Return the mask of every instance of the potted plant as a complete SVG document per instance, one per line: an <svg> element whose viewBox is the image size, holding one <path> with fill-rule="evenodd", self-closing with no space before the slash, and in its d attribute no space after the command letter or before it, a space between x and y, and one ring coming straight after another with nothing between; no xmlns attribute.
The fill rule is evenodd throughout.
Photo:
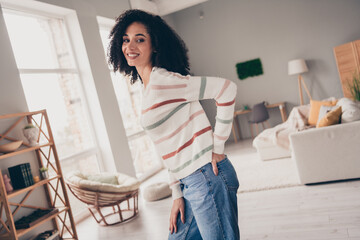
<svg viewBox="0 0 360 240"><path fill-rule="evenodd" d="M36 146L38 144L37 140L38 142L39 129L32 124L27 124L23 129L23 133L26 138L31 146Z"/></svg>
<svg viewBox="0 0 360 240"><path fill-rule="evenodd" d="M360 101L360 74L357 72L356 71L353 75L352 82L348 84L349 89L352 96L355 101Z"/></svg>
<svg viewBox="0 0 360 240"><path fill-rule="evenodd" d="M42 179L47 179L49 176L48 172L48 168L47 167L43 167L39 169L40 173L42 177Z"/></svg>

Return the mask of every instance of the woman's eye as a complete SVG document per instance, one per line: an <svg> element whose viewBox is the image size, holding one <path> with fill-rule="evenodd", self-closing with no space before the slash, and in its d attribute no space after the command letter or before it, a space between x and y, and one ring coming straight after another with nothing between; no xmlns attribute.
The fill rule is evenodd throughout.
<svg viewBox="0 0 360 240"><path fill-rule="evenodd" d="M140 43L146 41L143 39L138 39L137 42Z"/></svg>
<svg viewBox="0 0 360 240"><path fill-rule="evenodd" d="M123 39L123 43L128 43L130 41L127 39Z"/></svg>

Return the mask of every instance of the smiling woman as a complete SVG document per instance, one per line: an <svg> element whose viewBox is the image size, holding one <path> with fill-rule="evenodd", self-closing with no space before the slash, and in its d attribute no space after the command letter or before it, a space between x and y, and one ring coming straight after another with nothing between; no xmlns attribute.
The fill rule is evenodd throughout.
<svg viewBox="0 0 360 240"><path fill-rule="evenodd" d="M160 17L138 10L128 10L119 17L110 34L111 40L109 48L109 62L115 70L131 77L131 83L139 79L143 82L141 110L141 123L147 134L153 142L169 173L173 199L173 204L170 216L169 239L239 239L236 192L239 186L236 173L231 163L224 154L224 144L230 133L234 110L236 91L236 85L229 80L215 77L195 77L189 75L189 64L185 44L181 39ZM215 128L213 129L199 101L203 99L214 99L218 108Z"/></svg>

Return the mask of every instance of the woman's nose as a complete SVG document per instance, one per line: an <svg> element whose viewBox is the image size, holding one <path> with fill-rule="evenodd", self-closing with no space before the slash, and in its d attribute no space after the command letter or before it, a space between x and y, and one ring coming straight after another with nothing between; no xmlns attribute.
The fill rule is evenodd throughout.
<svg viewBox="0 0 360 240"><path fill-rule="evenodd" d="M130 41L128 46L130 50L131 49L134 49L135 47L135 41Z"/></svg>

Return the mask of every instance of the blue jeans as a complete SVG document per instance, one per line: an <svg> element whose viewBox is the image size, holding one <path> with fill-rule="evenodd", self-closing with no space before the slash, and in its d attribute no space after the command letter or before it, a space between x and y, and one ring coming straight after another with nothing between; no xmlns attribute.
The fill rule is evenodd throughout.
<svg viewBox="0 0 360 240"><path fill-rule="evenodd" d="M238 224L237 191L239 184L236 173L230 161L226 158L217 163L219 173L216 177L213 172L211 162L200 168L190 175L180 180L184 197L185 205L185 223L183 224L180 219L180 213L178 214L177 223L177 233L169 234L169 240L183 240L187 239L196 240L200 239L209 240L220 240L225 239L227 240L240 239L240 236Z"/></svg>

